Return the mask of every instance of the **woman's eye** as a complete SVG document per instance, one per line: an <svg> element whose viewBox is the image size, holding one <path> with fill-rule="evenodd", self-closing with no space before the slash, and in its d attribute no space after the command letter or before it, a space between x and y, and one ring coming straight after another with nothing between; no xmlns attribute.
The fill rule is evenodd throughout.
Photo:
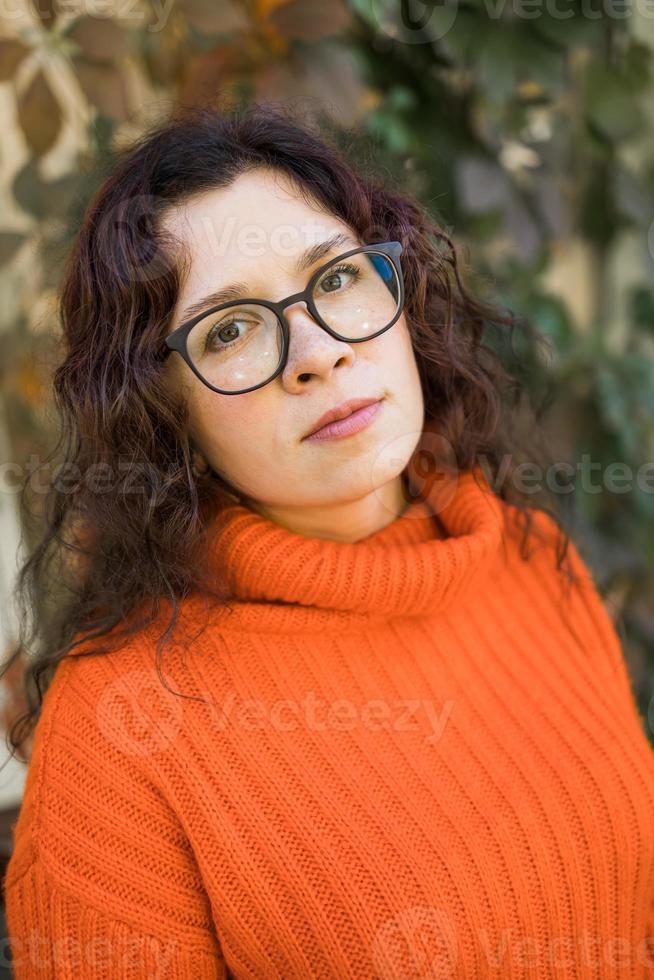
<svg viewBox="0 0 654 980"><path fill-rule="evenodd" d="M332 291L339 288L341 280L339 275L332 273L331 275L325 278L322 282L323 287L326 287L326 291Z"/></svg>
<svg viewBox="0 0 654 980"><path fill-rule="evenodd" d="M327 286L325 292L333 292L342 288L347 283L348 279L355 279L359 276L359 271L355 266L349 265L345 265L334 269L321 280L320 284L321 288Z"/></svg>
<svg viewBox="0 0 654 980"><path fill-rule="evenodd" d="M240 339L245 330L243 320L232 319L231 320L216 324L212 327L207 335L207 344L211 343L215 343L219 346L224 344L226 346Z"/></svg>
<svg viewBox="0 0 654 980"><path fill-rule="evenodd" d="M238 337L240 331L237 325L237 321L231 321L218 329L217 334L221 340L227 343L232 341Z"/></svg>

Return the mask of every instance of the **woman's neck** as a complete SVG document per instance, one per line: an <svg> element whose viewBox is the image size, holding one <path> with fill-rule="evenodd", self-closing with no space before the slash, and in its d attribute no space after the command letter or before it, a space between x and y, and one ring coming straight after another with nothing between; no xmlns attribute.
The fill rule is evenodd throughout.
<svg viewBox="0 0 654 980"><path fill-rule="evenodd" d="M248 498L242 498L244 505L281 527L300 535L345 543L353 543L364 539L381 530L406 511L410 501L404 474L400 474L392 480L363 497L354 500L312 507L270 507Z"/></svg>

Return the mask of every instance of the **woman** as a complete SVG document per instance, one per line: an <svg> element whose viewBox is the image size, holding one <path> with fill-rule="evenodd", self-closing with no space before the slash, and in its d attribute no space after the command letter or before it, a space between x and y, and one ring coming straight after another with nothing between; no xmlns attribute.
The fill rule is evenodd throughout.
<svg viewBox="0 0 654 980"><path fill-rule="evenodd" d="M255 107L241 111L185 110L127 150L86 211L65 275L61 304L66 350L54 382L64 424L64 457L80 475L48 495L47 534L22 571L21 587L35 602L48 581L61 586L55 612L37 617L38 655L29 673L44 701L27 712L36 725L25 793L6 881L6 911L16 977L164 977L189 978L646 977L654 965L654 758L639 719L617 634L580 554L546 508L536 508L518 484L517 454L503 397L520 389L483 337L487 327L511 333L514 319L473 298L461 283L449 241L410 198L356 172L333 147L285 111Z"/></svg>

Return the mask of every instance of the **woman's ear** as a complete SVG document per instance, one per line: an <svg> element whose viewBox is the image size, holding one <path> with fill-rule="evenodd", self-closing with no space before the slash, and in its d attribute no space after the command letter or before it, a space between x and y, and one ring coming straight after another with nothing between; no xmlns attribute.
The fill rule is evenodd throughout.
<svg viewBox="0 0 654 980"><path fill-rule="evenodd" d="M202 478L208 475L216 481L219 489L225 497L234 502L241 503L242 499L241 495L219 474L215 471L202 453L196 446L192 438L189 442L192 455L192 472L197 478Z"/></svg>
<svg viewBox="0 0 654 980"><path fill-rule="evenodd" d="M189 445L191 452L191 469L194 476L205 476L211 468L204 455L197 447L193 438L189 436Z"/></svg>
<svg viewBox="0 0 654 980"><path fill-rule="evenodd" d="M192 471L195 476L200 477L207 475L210 469L210 466L205 457L196 448L192 447Z"/></svg>

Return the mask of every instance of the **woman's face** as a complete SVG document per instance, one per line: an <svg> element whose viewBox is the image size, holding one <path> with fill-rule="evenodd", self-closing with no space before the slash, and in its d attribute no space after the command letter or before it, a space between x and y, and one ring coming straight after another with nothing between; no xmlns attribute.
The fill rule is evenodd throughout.
<svg viewBox="0 0 654 980"><path fill-rule="evenodd" d="M165 363L171 385L185 394L189 403L191 439L207 463L258 510L289 526L318 524L317 515L355 504L360 515L367 499L389 499L388 486L400 487L400 476L421 435L424 418L423 398L417 366L404 314L384 333L370 341L352 344L333 338L315 322L302 302L285 309L291 332L288 359L283 372L267 385L244 394L225 395L212 391L199 380L176 352ZM191 264L175 308L171 331L187 318L186 309L214 291L235 281L247 287L241 295L275 301L304 289L311 274L324 263L361 243L345 223L304 200L282 173L264 168L241 175L229 187L208 192L169 212L163 225L182 241ZM350 398L382 398L375 420L360 432L339 440L307 441L305 436L326 411ZM300 253L340 232L349 237L300 273L294 268Z"/></svg>

